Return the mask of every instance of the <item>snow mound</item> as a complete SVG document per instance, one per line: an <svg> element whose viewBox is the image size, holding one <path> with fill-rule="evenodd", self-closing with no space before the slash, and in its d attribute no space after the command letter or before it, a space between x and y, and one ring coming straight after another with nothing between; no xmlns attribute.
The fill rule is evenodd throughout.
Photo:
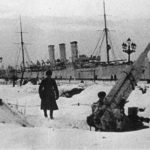
<svg viewBox="0 0 150 150"><path fill-rule="evenodd" d="M86 122L86 118L91 112L91 104L99 99L98 98L97 93L100 91L104 91L108 94L115 82L100 82L96 81L96 83L90 82L85 82L84 87L85 89L81 93L70 98L60 97L57 102L59 109L58 111L54 111L54 120L50 120L49 118L44 118L43 112L40 108L40 103L41 101L37 92L38 86L34 85L25 85L21 87L14 87L6 85L0 85L0 92L1 98L7 102L18 105L18 111L22 111L27 121L35 126L34 128L23 128L17 123L13 121L12 116L4 111L0 110L0 140L1 149L67 149L84 149L88 150L103 149L149 149L150 145L149 138L150 140L150 130L149 128L137 131L131 132L115 133L111 132L100 132L90 131L88 126ZM149 100L150 94L150 88L148 88L146 93L142 95L142 93L137 86L128 98L129 102L126 106L126 112L129 107L142 107L146 108L145 112L141 113L141 116L146 117L150 117L150 104ZM79 87L80 82L72 82L71 84L65 83L61 83L58 88L64 90ZM150 86L148 83L146 86ZM2 120L5 118L7 120Z"/></svg>

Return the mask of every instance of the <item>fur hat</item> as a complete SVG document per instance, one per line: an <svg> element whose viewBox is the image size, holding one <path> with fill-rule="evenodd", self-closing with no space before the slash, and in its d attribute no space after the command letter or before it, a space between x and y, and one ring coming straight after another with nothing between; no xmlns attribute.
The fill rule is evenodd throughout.
<svg viewBox="0 0 150 150"><path fill-rule="evenodd" d="M46 72L47 77L48 75L52 75L52 71L51 70L49 70L47 71Z"/></svg>
<svg viewBox="0 0 150 150"><path fill-rule="evenodd" d="M99 98L104 97L106 96L106 92L102 91L101 90L98 94L98 96Z"/></svg>

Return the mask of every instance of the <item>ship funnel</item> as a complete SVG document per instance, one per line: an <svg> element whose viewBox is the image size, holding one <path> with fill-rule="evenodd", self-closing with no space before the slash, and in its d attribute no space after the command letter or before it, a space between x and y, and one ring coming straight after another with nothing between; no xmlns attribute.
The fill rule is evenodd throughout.
<svg viewBox="0 0 150 150"><path fill-rule="evenodd" d="M66 60L66 50L65 43L61 43L60 45L59 43L60 55L60 60L63 62L67 61Z"/></svg>
<svg viewBox="0 0 150 150"><path fill-rule="evenodd" d="M71 50L72 58L72 62L75 62L78 58L78 50L77 41L72 41L74 42L70 42L71 46Z"/></svg>
<svg viewBox="0 0 150 150"><path fill-rule="evenodd" d="M54 45L49 45L48 48L49 55L49 59L51 64L55 64L55 54Z"/></svg>

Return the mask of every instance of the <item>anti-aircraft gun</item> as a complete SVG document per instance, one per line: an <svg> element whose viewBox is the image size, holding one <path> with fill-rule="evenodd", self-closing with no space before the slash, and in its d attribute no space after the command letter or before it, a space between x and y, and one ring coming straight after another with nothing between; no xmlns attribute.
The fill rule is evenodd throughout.
<svg viewBox="0 0 150 150"><path fill-rule="evenodd" d="M124 107L127 99L132 91L134 90L137 83L140 79L145 70L145 66L144 63L148 53L150 49L150 43L149 43L145 50L141 54L136 61L132 64L124 71L122 73L120 77L114 86L105 98L103 106L99 107L99 105L98 105L93 114L87 117L87 122L90 126L94 126L96 130L105 131L113 131L122 130L120 131L130 130L142 127L143 126L143 122L149 122L150 120L149 118L147 118L139 117L137 114L140 109L136 108L129 108L129 112L127 117L124 112Z"/></svg>

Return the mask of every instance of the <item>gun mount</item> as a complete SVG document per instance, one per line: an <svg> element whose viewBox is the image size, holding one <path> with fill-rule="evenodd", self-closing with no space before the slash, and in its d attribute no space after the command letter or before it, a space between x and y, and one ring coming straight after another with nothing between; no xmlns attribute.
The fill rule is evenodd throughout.
<svg viewBox="0 0 150 150"><path fill-rule="evenodd" d="M95 130L106 131L124 131L142 128L144 124L142 123L145 122L149 122L150 120L149 118L145 118L141 117L138 116L138 111L143 109L135 108L129 108L128 110L128 114L127 116L124 112L124 107L127 102L127 99L132 91L134 90L137 83L144 72L145 70L144 62L150 49L150 43L149 43L145 50L144 50L136 61L123 72L120 78L105 98L102 106L97 105L91 115L87 117L87 123L91 126L95 127Z"/></svg>

